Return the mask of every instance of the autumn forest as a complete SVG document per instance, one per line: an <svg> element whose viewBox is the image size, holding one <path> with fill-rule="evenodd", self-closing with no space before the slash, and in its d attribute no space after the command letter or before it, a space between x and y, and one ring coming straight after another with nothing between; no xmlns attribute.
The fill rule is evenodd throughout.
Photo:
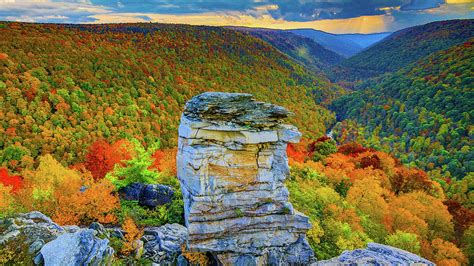
<svg viewBox="0 0 474 266"><path fill-rule="evenodd" d="M142 236L141 228L172 223L184 224L183 200L176 171L177 131L184 104L197 94L208 91L253 93L257 100L281 105L295 114L287 120L303 133L302 142L287 147L291 176L286 181L293 207L309 216L312 226L306 237L318 260L330 259L346 251L364 247L370 242L386 244L421 256L439 265L472 265L474 261L474 176L473 127L474 107L474 20L453 20L414 27L397 32L348 59L306 38L287 31L256 31L219 27L150 23L89 25L0 22L0 219L35 210L49 216L56 224L87 226L94 222L121 227L126 234L124 238L111 240L118 261L126 265L150 263L132 257L134 241ZM171 201L155 208L147 208L134 201L121 198L122 189L135 182L167 185L176 191ZM0 264L21 264L25 256L14 244L0 250ZM202 254L189 252L184 256L199 265L203 260Z"/></svg>

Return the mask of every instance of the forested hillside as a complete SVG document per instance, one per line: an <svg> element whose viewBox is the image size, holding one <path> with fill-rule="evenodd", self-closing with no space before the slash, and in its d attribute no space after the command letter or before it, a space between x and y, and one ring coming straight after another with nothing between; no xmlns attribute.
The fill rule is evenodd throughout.
<svg viewBox="0 0 474 266"><path fill-rule="evenodd" d="M352 139L356 139L373 147L392 152L405 163L410 163L431 171L435 174L438 170L445 175L460 179L474 171L474 153L472 149L473 144L474 92L474 58L473 39L464 43L422 59L411 65L393 74L385 76L379 80L370 80L360 85L359 91L340 98L333 103L333 108L337 112L339 120L345 120L335 128L340 141Z"/></svg>
<svg viewBox="0 0 474 266"><path fill-rule="evenodd" d="M158 226L169 223L183 223L183 199L176 174L177 126L186 101L203 91L246 92L254 94L258 100L282 105L296 114L289 120L304 133L300 144L289 144L287 151L292 173L286 181L292 204L308 216L313 226L306 236L318 259L332 258L345 250L361 248L373 241L401 248L423 256L440 265L467 265L474 260L474 189L473 117L474 113L474 39L467 39L473 32L473 22L468 20L435 23L402 31L348 61L360 72L336 72L344 80L355 80L390 71L396 71L357 83L355 92L348 94L318 71L340 60L335 54L304 38L285 32L275 34L264 31L244 33L228 28L148 23L142 24L67 25L2 22L0 30L0 218L35 210L50 216L58 224L88 226L93 222L122 227L125 237L110 243L117 252L118 265L147 264L136 258L135 248L145 226ZM175 192L166 204L150 208L142 206L139 201L124 198L120 191L134 183L166 185ZM24 264L28 248L20 252L15 242L0 250L0 264ZM324 135L336 121L336 114L340 122L332 130L333 139ZM186 258L203 256L183 249ZM0 234L5 232L4 224L0 224Z"/></svg>
<svg viewBox="0 0 474 266"><path fill-rule="evenodd" d="M69 165L83 160L88 146L98 139L105 139L109 142L134 137L147 144L160 141L165 148L177 145L177 126L184 103L193 96L204 91L252 92L258 99L271 102L285 106L296 114L291 120L308 136L323 135L327 126L334 121L334 115L316 103L327 102L341 93L325 77L314 75L263 41L233 30L215 27L201 27L182 25L148 24L72 25L12 23L2 23L0 29L0 115L0 164L14 170L31 167L38 156L51 153L61 163Z"/></svg>
<svg viewBox="0 0 474 266"><path fill-rule="evenodd" d="M249 34L265 41L269 43L276 48L302 64L308 68L313 70L320 71L338 63L343 60L342 56L332 51L327 49L318 43L309 38L306 38L295 34L289 31L253 28L233 27L232 28Z"/></svg>
<svg viewBox="0 0 474 266"><path fill-rule="evenodd" d="M474 20L450 20L431 23L401 30L394 33L380 42L352 57L344 61L339 65L333 68L330 75L331 79L341 81L355 81L362 80L380 75L384 73L396 71L414 62L435 52L443 50L466 41L471 37L474 30Z"/></svg>

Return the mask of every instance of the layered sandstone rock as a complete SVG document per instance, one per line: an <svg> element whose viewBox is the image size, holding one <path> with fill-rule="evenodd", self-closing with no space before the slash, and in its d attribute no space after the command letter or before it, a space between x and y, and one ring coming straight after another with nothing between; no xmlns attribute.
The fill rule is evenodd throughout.
<svg viewBox="0 0 474 266"><path fill-rule="evenodd" d="M191 251L213 252L223 264L308 264L314 259L313 254L304 236L310 225L306 216L294 210L288 199L289 193L283 182L288 177L289 173L286 151L287 143L297 143L302 136L295 127L282 124L282 120L291 114L282 107L255 101L251 94L205 93L195 97L186 104L179 129L178 173L183 193L185 205L185 219L189 234L187 246Z"/></svg>

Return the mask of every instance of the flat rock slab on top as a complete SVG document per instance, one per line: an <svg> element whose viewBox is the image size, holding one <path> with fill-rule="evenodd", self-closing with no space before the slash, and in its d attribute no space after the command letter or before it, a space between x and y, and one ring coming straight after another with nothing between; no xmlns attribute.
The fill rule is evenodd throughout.
<svg viewBox="0 0 474 266"><path fill-rule="evenodd" d="M213 123L213 124L221 122L230 123L242 126L246 126L257 129L266 128L270 128L280 124L281 120L293 114L281 106L256 101L252 94L238 93L207 92L194 97L185 105L184 115L189 119Z"/></svg>

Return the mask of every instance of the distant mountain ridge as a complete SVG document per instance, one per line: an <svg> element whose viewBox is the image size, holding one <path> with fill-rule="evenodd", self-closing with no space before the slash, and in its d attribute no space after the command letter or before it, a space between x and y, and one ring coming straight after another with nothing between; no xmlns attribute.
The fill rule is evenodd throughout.
<svg viewBox="0 0 474 266"><path fill-rule="evenodd" d="M309 68L310 69L319 71L341 62L344 58L340 55L309 38L298 35L288 31L271 29L239 27L227 27L253 36L267 42L299 63Z"/></svg>
<svg viewBox="0 0 474 266"><path fill-rule="evenodd" d="M328 33L323 31L311 29L295 29L289 31L298 35L310 38L316 42L320 44L326 48L335 52L345 57L350 57L358 53L364 49L380 41L390 35L391 33L386 32L382 33L366 34L336 34Z"/></svg>
<svg viewBox="0 0 474 266"><path fill-rule="evenodd" d="M474 19L467 19L465 20L454 20L434 22L423 25L407 28L396 32L367 49L352 57L344 61L337 67L333 68L332 73L329 74L332 80L341 81L353 81L362 80L380 75L389 72L394 72L413 63L422 58L434 53L464 42L474 36Z"/></svg>

